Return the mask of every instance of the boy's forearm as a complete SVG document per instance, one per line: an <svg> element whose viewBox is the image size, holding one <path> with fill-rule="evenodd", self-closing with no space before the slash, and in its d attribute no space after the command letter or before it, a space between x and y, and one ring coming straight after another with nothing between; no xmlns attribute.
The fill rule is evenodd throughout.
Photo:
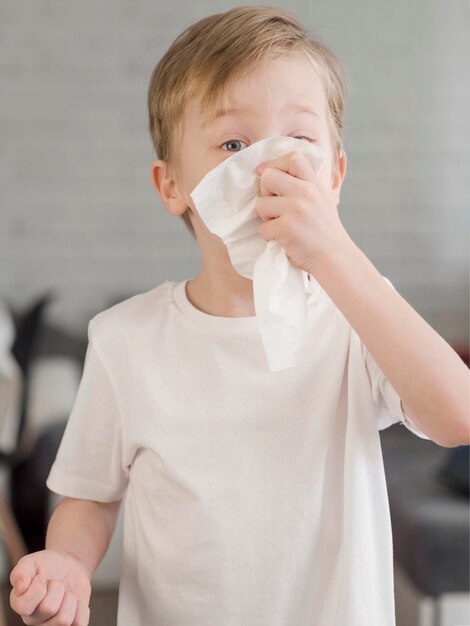
<svg viewBox="0 0 470 626"><path fill-rule="evenodd" d="M403 409L423 432L441 446L454 446L468 444L470 434L469 427L469 373L466 365L455 351L411 306L398 292L390 287L372 263L346 232L342 244L322 259L312 273L347 319L400 397Z"/></svg>
<svg viewBox="0 0 470 626"><path fill-rule="evenodd" d="M120 502L106 503L70 498L64 498L53 512L48 525L46 539L46 549L50 549L69 553L81 562L89 575L90 580L95 570L105 555L116 523Z"/></svg>

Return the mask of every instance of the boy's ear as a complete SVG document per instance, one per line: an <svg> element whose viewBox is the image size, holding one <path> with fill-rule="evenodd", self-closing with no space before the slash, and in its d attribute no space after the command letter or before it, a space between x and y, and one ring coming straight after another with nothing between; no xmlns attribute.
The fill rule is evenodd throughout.
<svg viewBox="0 0 470 626"><path fill-rule="evenodd" d="M167 176L167 163L160 159L158 159L153 161L151 169L151 180L153 185L160 196L165 207L172 215L181 215L188 209L187 205L179 191L176 181Z"/></svg>
<svg viewBox="0 0 470 626"><path fill-rule="evenodd" d="M347 158L345 152L341 152L338 158L337 164L332 176L332 190L336 199L337 205L339 204L340 200L340 193L342 184L346 173L347 165Z"/></svg>

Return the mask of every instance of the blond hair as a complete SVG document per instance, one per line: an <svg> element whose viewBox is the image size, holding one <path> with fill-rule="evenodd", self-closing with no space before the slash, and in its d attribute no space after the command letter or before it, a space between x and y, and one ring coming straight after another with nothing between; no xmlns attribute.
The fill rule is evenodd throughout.
<svg viewBox="0 0 470 626"><path fill-rule="evenodd" d="M155 67L151 75L148 91L149 130L157 157L167 162L167 175L181 182L182 176L178 154L183 132L184 115L187 103L199 99L207 122L211 121L225 97L229 83L252 69L262 61L286 57L298 51L307 55L323 84L328 104L328 120L333 150L333 167L336 171L340 153L344 152L342 136L345 100L349 85L349 79L344 67L332 51L325 45L312 37L292 12L282 8L259 5L245 5L206 17L187 27L174 41ZM195 238L193 227L187 211L181 216L191 234Z"/></svg>

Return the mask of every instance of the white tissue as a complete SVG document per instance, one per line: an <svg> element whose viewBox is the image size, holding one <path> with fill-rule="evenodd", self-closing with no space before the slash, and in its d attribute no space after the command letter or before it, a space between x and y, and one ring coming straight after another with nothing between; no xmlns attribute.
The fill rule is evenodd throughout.
<svg viewBox="0 0 470 626"><path fill-rule="evenodd" d="M274 136L257 142L245 149L232 155L206 174L190 194L199 215L210 231L220 237L225 243L234 269L243 276L253 280L254 305L263 345L271 372L296 366L307 338L308 324L307 299L315 281L313 277L290 263L284 250L278 242L273 240L267 242L257 231L262 220L255 207L257 198L260 194L260 180L255 170L259 164L295 150L302 152L309 160L317 175L328 155L317 146L304 140L285 136Z"/></svg>

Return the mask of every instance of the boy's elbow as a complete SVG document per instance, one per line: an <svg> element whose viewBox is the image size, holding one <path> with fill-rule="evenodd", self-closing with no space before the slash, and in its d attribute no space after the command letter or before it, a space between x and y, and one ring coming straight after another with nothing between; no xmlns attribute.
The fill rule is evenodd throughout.
<svg viewBox="0 0 470 626"><path fill-rule="evenodd" d="M467 422L462 430L461 434L457 440L458 441L455 441L451 447L463 446L467 446L470 445L470 426Z"/></svg>
<svg viewBox="0 0 470 626"><path fill-rule="evenodd" d="M467 419L462 427L454 433L454 436L450 438L445 446L450 448L455 447L462 446L466 446L470 445L470 425Z"/></svg>

